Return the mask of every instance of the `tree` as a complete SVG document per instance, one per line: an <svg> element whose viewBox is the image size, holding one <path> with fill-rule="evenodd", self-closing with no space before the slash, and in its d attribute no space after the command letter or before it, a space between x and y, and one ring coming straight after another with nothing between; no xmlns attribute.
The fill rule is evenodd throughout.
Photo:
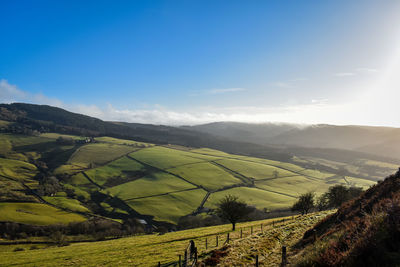
<svg viewBox="0 0 400 267"><path fill-rule="evenodd" d="M229 221L232 225L232 229L234 232L236 223L250 213L252 210L247 204L239 200L238 197L230 195L226 195L217 205L218 207L217 212L218 216Z"/></svg>
<svg viewBox="0 0 400 267"><path fill-rule="evenodd" d="M307 214L314 206L314 199L315 195L313 192L309 192L299 196L298 200L292 207L292 211L297 211L301 212L302 215Z"/></svg>
<svg viewBox="0 0 400 267"><path fill-rule="evenodd" d="M345 202L353 198L357 197L363 192L362 188L356 187L351 187L349 188L343 185L336 185L331 187L330 187L328 192L327 192L329 200L329 206L335 208L339 207Z"/></svg>
<svg viewBox="0 0 400 267"><path fill-rule="evenodd" d="M317 200L316 203L316 207L317 207L319 211L327 210L329 207L329 198L328 193L326 193L322 194Z"/></svg>

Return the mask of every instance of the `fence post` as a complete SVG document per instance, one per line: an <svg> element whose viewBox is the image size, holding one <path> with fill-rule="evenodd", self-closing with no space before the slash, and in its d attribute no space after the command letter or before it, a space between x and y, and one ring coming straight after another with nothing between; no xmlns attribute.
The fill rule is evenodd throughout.
<svg viewBox="0 0 400 267"><path fill-rule="evenodd" d="M256 261L255 266L258 267L259 267L259 258L258 257L260 256L256 255Z"/></svg>
<svg viewBox="0 0 400 267"><path fill-rule="evenodd" d="M205 241L205 247L207 251L208 246L208 242L207 237Z"/></svg>
<svg viewBox="0 0 400 267"><path fill-rule="evenodd" d="M186 267L187 267L187 263L188 259L187 254L187 250L186 248L184 255L183 266Z"/></svg>
<svg viewBox="0 0 400 267"><path fill-rule="evenodd" d="M178 266L181 267L182 266L181 259L181 255L179 255L179 257Z"/></svg>
<svg viewBox="0 0 400 267"><path fill-rule="evenodd" d="M240 238L242 238L242 227L240 230Z"/></svg>
<svg viewBox="0 0 400 267"><path fill-rule="evenodd" d="M229 237L230 237L228 232L227 234L227 238L226 242L229 243Z"/></svg>
<svg viewBox="0 0 400 267"><path fill-rule="evenodd" d="M286 253L286 246L282 246L282 258L281 267L286 267L287 262Z"/></svg>
<svg viewBox="0 0 400 267"><path fill-rule="evenodd" d="M216 247L218 247L218 234L216 237Z"/></svg>
<svg viewBox="0 0 400 267"><path fill-rule="evenodd" d="M158 263L158 267L162 266L161 265L160 260Z"/></svg>

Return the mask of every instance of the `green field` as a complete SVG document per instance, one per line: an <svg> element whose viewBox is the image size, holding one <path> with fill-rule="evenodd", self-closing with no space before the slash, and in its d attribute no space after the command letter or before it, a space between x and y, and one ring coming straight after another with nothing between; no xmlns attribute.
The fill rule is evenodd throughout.
<svg viewBox="0 0 400 267"><path fill-rule="evenodd" d="M190 214L195 211L202 201L206 194L206 191L199 189L194 189L196 190L191 190L174 193L170 193L165 195L152 197L133 200L127 201L130 206L139 212L143 214L149 214L154 215L156 220L165 221L172 223L176 223L180 217Z"/></svg>
<svg viewBox="0 0 400 267"><path fill-rule="evenodd" d="M90 167L91 164L95 166L104 164L123 156L124 155L135 150L135 148L129 146L113 144L101 143L97 143L93 144L90 144L80 147L71 157L68 162L69 164L81 166L86 167Z"/></svg>
<svg viewBox="0 0 400 267"><path fill-rule="evenodd" d="M144 177L140 179L112 187L108 188L105 190L108 194L119 197L121 199L126 200L136 198L145 197L178 191L189 189L193 189L196 187L174 176L167 173L161 172L153 172L153 173Z"/></svg>
<svg viewBox="0 0 400 267"><path fill-rule="evenodd" d="M43 249L30 250L31 245L24 245L2 246L0 250L0 266L125 266L157 266L158 262L167 263L178 261L178 255L182 255L190 240L194 240L198 249L200 256L215 249L215 237L219 235L219 248L223 246L226 239L226 233L230 231L230 238L233 245L240 241L241 247L246 248L247 253L254 252L254 248L259 249L254 242L261 241L260 237L265 235L264 249L259 252L265 251L267 256L271 252L266 245L267 241L278 243L277 237L291 244L298 240L306 230L331 212L316 213L293 219L287 217L285 222L276 224L276 228L270 224L281 219L257 221L237 224L237 231L231 232L231 225L224 225L200 228L168 233L161 235L156 234L130 237L100 242L76 243L66 247L51 247ZM271 260L279 259L279 249L276 254L271 255ZM240 259L242 264L247 260L255 261L251 258L244 257ZM12 252L16 247L25 249L25 251ZM208 241L208 248L206 251L205 244L206 237ZM243 233L243 238L240 238L240 228ZM249 231L253 225L253 236ZM262 232L260 228L261 224L265 225ZM230 254L228 259L236 254Z"/></svg>
<svg viewBox="0 0 400 267"><path fill-rule="evenodd" d="M72 222L80 222L86 220L85 218L77 214L69 213L55 208L48 205L36 203L10 203L4 202L0 204L0 221L7 221L14 222L37 225L62 224L66 224Z"/></svg>
<svg viewBox="0 0 400 267"><path fill-rule="evenodd" d="M333 176L333 174L319 171L320 170L313 170L309 169L307 170L303 170L298 173L300 173L304 175L319 179L324 179Z"/></svg>
<svg viewBox="0 0 400 267"><path fill-rule="evenodd" d="M330 185L322 181L318 181L312 180L303 176L293 176L291 177L285 177L276 179L272 179L260 181L256 181L256 186L263 189L268 190L276 191L296 197L297 197L301 194L309 192L323 193L327 191Z"/></svg>
<svg viewBox="0 0 400 267"><path fill-rule="evenodd" d="M0 158L0 175L22 181L29 181L35 176L37 172L37 168L33 165L29 163L21 161L9 159Z"/></svg>
<svg viewBox="0 0 400 267"><path fill-rule="evenodd" d="M118 180L120 183L129 182L131 178L138 178L142 177L146 170L146 167L139 163L133 160L126 157L119 158L120 159L113 161L108 164L104 166L86 171L85 173L98 184L103 185L108 182L111 182L111 180Z"/></svg>
<svg viewBox="0 0 400 267"><path fill-rule="evenodd" d="M241 180L235 177L230 173L225 171L221 168L213 164L208 162L203 162L205 163L189 164L167 170L182 177L193 183L201 185L210 191L220 189L224 187L242 183Z"/></svg>
<svg viewBox="0 0 400 267"><path fill-rule="evenodd" d="M132 146L139 147L149 147L154 145L152 144L147 143L128 140L120 139L109 137L104 136L102 137L97 137L96 140L98 142L110 143L115 144Z"/></svg>
<svg viewBox="0 0 400 267"><path fill-rule="evenodd" d="M82 205L78 200L60 196L50 197L44 196L43 199L49 203L58 207L72 211L77 212L89 212L89 209Z"/></svg>
<svg viewBox="0 0 400 267"><path fill-rule="evenodd" d="M78 143L67 146L55 142L59 136L76 140L87 139L83 136L64 135L55 133L46 133L39 136L31 136L0 134L0 145L3 149L0 156L0 201L10 202L23 201L34 204L42 201L29 191L36 190L41 186L37 177L41 167L33 165L39 160L45 163L47 175L54 176L59 179L61 191L54 195L43 196L45 200L57 207L71 211L91 213L100 207L112 215L126 214L129 207L140 214L153 216L155 220L177 223L180 217L191 214L196 211L203 213L209 208L215 208L215 204L223 197L230 193L258 208L270 210L287 209L293 204L299 194L310 191L322 194L332 185L339 184L360 186L366 188L375 182L356 175L346 176L321 171L317 169L307 169L291 163L231 154L207 148L191 148L174 145L159 145L107 137L96 137L94 142L84 144ZM363 163L387 168L394 166L385 163L369 161ZM361 166L355 164L344 167L360 170ZM321 160L319 164L329 164L336 167L335 163ZM311 162L311 159L296 159Z"/></svg>
<svg viewBox="0 0 400 267"><path fill-rule="evenodd" d="M259 209L263 209L272 210L286 208L293 204L296 198L281 193L263 190L258 188L240 187L230 189L211 194L211 195L206 204L207 207L215 208L216 204L226 195L228 194L240 197L240 199L246 202L247 204L252 205Z"/></svg>
<svg viewBox="0 0 400 267"><path fill-rule="evenodd" d="M200 159L201 155L196 155L189 152L178 150L158 146L154 147L145 149L129 154L134 158L145 163L160 169L168 169L184 165L202 162L206 160Z"/></svg>
<svg viewBox="0 0 400 267"><path fill-rule="evenodd" d="M257 179L255 180L261 179L274 178L279 177L294 176L295 173L279 168L272 166L263 164L240 160L227 159L217 160L217 163L222 165L229 169L239 173L247 177Z"/></svg>

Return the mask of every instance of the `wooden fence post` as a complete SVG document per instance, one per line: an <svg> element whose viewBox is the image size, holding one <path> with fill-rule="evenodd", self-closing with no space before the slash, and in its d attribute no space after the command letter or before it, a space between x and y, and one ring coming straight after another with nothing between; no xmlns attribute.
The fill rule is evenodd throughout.
<svg viewBox="0 0 400 267"><path fill-rule="evenodd" d="M182 266L181 259L181 255L179 255L179 257L178 266L181 267Z"/></svg>
<svg viewBox="0 0 400 267"><path fill-rule="evenodd" d="M162 266L161 265L160 260L158 263L158 267Z"/></svg>
<svg viewBox="0 0 400 267"><path fill-rule="evenodd" d="M242 227L240 230L240 238L242 238Z"/></svg>
<svg viewBox="0 0 400 267"><path fill-rule="evenodd" d="M186 248L184 255L183 266L186 267L187 267L188 258L187 254L187 250Z"/></svg>
<svg viewBox="0 0 400 267"><path fill-rule="evenodd" d="M287 262L286 251L286 246L282 246L282 258L281 267L286 267Z"/></svg>
<svg viewBox="0 0 400 267"><path fill-rule="evenodd" d="M255 266L258 267L259 267L259 258L258 257L260 256L256 255L256 261Z"/></svg>
<svg viewBox="0 0 400 267"><path fill-rule="evenodd" d="M229 243L229 238L230 236L228 232L227 234L227 238L226 242Z"/></svg>
<svg viewBox="0 0 400 267"><path fill-rule="evenodd" d="M216 237L216 247L218 247L218 234Z"/></svg>

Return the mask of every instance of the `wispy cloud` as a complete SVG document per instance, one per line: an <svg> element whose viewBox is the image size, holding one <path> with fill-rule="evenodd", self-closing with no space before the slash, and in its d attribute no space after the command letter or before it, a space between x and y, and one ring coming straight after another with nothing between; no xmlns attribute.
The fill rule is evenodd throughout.
<svg viewBox="0 0 400 267"><path fill-rule="evenodd" d="M291 83L287 82L277 81L279 82L274 82L269 84L274 87L285 88L293 88L293 85Z"/></svg>
<svg viewBox="0 0 400 267"><path fill-rule="evenodd" d="M337 77L346 77L353 76L357 75L353 72L341 72L337 73L332 74Z"/></svg>
<svg viewBox="0 0 400 267"><path fill-rule="evenodd" d="M357 68L353 70L355 71L349 72L342 72L334 73L333 76L340 77L346 77L355 76L361 74L373 74L379 72L379 70L374 68L367 68L363 67L361 68Z"/></svg>
<svg viewBox="0 0 400 267"><path fill-rule="evenodd" d="M234 87L232 88L215 88L207 90L203 90L191 91L188 95L193 97L193 96L212 95L226 94L244 91L248 90L245 88Z"/></svg>
<svg viewBox="0 0 400 267"><path fill-rule="evenodd" d="M215 89L208 90L207 89L206 94L221 94L237 92L244 91L247 89L243 88L217 88Z"/></svg>
<svg viewBox="0 0 400 267"><path fill-rule="evenodd" d="M46 104L61 107L63 106L62 101L54 98L50 98L46 96L41 93L36 94L32 94L24 91L20 89L15 85L10 84L7 80L1 78L0 83L0 102L3 103L22 102L26 102L40 104Z"/></svg>
<svg viewBox="0 0 400 267"><path fill-rule="evenodd" d="M6 103L18 101L18 99L22 99L26 97L26 93L19 89L18 89L16 85L11 85L13 84L8 83L8 81L4 79L1 79L0 82L0 102Z"/></svg>
<svg viewBox="0 0 400 267"><path fill-rule="evenodd" d="M357 68L356 70L357 72L366 73L370 73L370 74L379 72L379 70L374 68Z"/></svg>
<svg viewBox="0 0 400 267"><path fill-rule="evenodd" d="M200 107L194 107L189 110L181 110L177 107L172 109L157 105L140 108L133 106L127 109L120 109L110 104L105 106L89 105L67 104L59 100L39 94L33 95L28 93L9 83L5 80L0 80L0 102L10 102L21 101L42 104L55 105L73 112L77 112L109 121L119 121L143 123L174 125L191 125L219 121L231 121L261 123L266 122L284 122L306 124L318 123L374 125L392 125L399 126L396 113L398 95L397 84L398 79L395 72L394 83L377 87L376 90L345 103L332 103L327 99L318 97L311 99L309 103L288 103L284 105L262 106ZM384 89L384 94L380 93Z"/></svg>
<svg viewBox="0 0 400 267"><path fill-rule="evenodd" d="M319 105L323 105L328 103L328 99L324 98L315 98L317 99L312 99L311 102L313 104Z"/></svg>

